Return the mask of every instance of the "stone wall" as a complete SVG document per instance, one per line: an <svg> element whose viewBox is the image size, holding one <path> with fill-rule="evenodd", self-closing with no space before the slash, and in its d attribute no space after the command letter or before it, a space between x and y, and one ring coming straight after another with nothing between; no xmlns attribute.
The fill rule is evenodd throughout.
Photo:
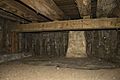
<svg viewBox="0 0 120 80"><path fill-rule="evenodd" d="M86 33L87 47L87 54L91 57L96 57L104 59L111 61L115 61L118 60L119 62L120 57L120 53L119 49L120 43L120 34L119 34L120 32L116 30L100 30L96 31L87 31Z"/></svg>

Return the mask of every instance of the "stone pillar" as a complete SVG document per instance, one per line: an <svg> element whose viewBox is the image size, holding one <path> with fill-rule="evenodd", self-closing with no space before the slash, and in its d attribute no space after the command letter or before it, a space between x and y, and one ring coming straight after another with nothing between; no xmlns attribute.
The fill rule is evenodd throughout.
<svg viewBox="0 0 120 80"><path fill-rule="evenodd" d="M86 50L86 42L85 35L84 31L70 31L69 36L68 48L66 57L74 57L72 58L81 57L87 57Z"/></svg>

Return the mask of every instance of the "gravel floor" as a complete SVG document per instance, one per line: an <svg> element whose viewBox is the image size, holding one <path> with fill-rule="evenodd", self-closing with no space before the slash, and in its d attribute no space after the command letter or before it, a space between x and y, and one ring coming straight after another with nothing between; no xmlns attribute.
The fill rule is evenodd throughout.
<svg viewBox="0 0 120 80"><path fill-rule="evenodd" d="M80 69L72 67L70 68L57 66L51 65L53 66L49 65L51 66L48 65L46 66L44 65L40 65L41 63L43 60L39 59L35 59L36 58L33 59L29 58L31 59L26 59L19 61L10 62L2 64L0 64L0 80L120 80L120 68L113 69L115 68L109 69L96 69L94 70ZM65 59L61 60L57 60L55 61L60 63L63 62L68 62L68 60L71 64L72 60L70 59ZM35 61L34 62L39 64L39 65L34 65L33 62L32 63L33 64L28 64L32 61ZM75 60L78 61L79 61L79 59ZM36 60L38 60L40 61L38 61L36 62ZM95 61L90 60L93 62ZM52 62L51 60L50 64Z"/></svg>

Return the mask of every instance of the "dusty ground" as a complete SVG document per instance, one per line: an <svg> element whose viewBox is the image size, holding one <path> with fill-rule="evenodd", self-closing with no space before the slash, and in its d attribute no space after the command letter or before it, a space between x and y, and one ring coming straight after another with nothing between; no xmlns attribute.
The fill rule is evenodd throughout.
<svg viewBox="0 0 120 80"><path fill-rule="evenodd" d="M117 68L115 69L111 67L111 69L103 69L87 70L90 68L86 69L86 68L84 69L85 65L83 68L79 69L75 67L72 67L68 68L65 66L66 64L66 62L70 64L73 64L70 62L78 61L83 62L85 62L81 64L87 63L85 64L89 65L87 64L94 64L91 66L95 66L96 61L90 60L93 62L90 62L89 58L88 60L84 59L82 61L78 59L76 60L67 59L66 61L66 59L53 61L46 61L42 59L38 59L35 58L31 59L25 59L21 61L17 61L6 63L0 65L0 80L120 80L120 68ZM49 64L53 64L54 61L60 64L50 65L45 65L49 63ZM64 65L65 67L61 67L61 63L60 65L61 62L63 66L63 62L65 62ZM109 63L109 66L114 65ZM84 61L86 60L87 62ZM102 65L105 66L107 65ZM88 65L87 67L89 67ZM78 65L78 62L77 63Z"/></svg>

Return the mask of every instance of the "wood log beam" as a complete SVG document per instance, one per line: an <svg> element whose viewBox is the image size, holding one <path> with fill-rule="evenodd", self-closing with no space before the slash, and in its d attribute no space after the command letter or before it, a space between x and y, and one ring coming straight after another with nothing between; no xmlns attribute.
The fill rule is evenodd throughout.
<svg viewBox="0 0 120 80"><path fill-rule="evenodd" d="M60 21L49 22L39 23L35 23L25 24L21 24L14 26L9 27L8 31L9 30L11 31L22 32L29 32L44 31L50 31L65 30L83 30L98 29L113 29L120 28L120 18L106 18L102 19L103 18L99 19L84 19L76 20Z"/></svg>
<svg viewBox="0 0 120 80"><path fill-rule="evenodd" d="M27 5L32 8L39 13L47 17L52 20L60 20L64 19L65 16L63 12L61 11L63 10L60 10L53 0L19 0L21 1Z"/></svg>
<svg viewBox="0 0 120 80"><path fill-rule="evenodd" d="M49 21L42 16L37 15L37 13L35 13L35 12L24 5L14 0L1 0L0 3L0 8L4 10L14 14L21 17L22 18L23 18L30 21L37 21L35 22L40 21Z"/></svg>
<svg viewBox="0 0 120 80"><path fill-rule="evenodd" d="M0 17L2 17L10 20L15 21L22 23L28 23L30 22L17 16L13 14L12 14L0 9Z"/></svg>

